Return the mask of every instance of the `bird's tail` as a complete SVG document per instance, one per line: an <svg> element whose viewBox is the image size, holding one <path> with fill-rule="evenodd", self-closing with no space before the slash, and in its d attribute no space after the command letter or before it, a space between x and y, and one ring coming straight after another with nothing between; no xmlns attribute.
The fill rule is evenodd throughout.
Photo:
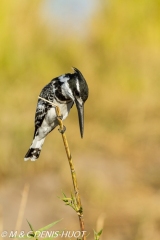
<svg viewBox="0 0 160 240"><path fill-rule="evenodd" d="M38 140L38 136L36 136L33 140L32 144L29 149L24 158L24 161L28 161L29 160L34 161L38 159L40 155L43 143L44 143L45 138L44 138L40 140Z"/></svg>

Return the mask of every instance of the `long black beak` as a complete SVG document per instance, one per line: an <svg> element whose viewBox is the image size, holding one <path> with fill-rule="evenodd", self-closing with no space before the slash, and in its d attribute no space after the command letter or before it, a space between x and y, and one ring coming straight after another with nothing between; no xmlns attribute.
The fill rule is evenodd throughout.
<svg viewBox="0 0 160 240"><path fill-rule="evenodd" d="M83 138L84 126L84 106L83 102L82 105L79 103L77 99L75 99L75 101L78 113L79 123L80 130L81 136L81 138Z"/></svg>

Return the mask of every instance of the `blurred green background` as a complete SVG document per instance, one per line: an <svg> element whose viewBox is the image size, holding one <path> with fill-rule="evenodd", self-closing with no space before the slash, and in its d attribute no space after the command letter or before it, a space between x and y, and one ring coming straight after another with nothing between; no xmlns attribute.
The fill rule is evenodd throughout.
<svg viewBox="0 0 160 240"><path fill-rule="evenodd" d="M24 162L23 158L31 143L34 129L34 116L38 96L41 90L51 79L64 73L71 72L71 66L79 68L88 82L90 94L85 106L85 129L84 140L80 138L76 107L74 107L65 123L69 143L73 157L78 179L84 210L85 223L87 231L91 233L88 239L93 239L92 229L104 227L102 239L117 240L156 240L160 239L160 66L160 4L158 0L124 1L114 0L110 1L98 0L85 6L79 5L79 1L68 1L68 5L62 1L56 7L58 1L40 0L29 1L25 0L1 0L0 19L0 105L1 112L0 127L0 229L9 230L14 230L17 219L24 183L29 183L29 190L26 208L21 226L22 230L28 230L26 218L31 222L36 229L48 224L53 221L63 218L62 222L55 229L79 229L77 215L56 197L61 195L62 189L68 196L72 188L70 172L61 137L57 129L47 137L39 160L35 162Z"/></svg>

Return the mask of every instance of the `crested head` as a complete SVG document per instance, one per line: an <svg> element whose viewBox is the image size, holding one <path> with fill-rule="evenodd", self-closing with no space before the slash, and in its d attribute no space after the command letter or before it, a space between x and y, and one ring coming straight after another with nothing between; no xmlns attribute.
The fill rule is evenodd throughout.
<svg viewBox="0 0 160 240"><path fill-rule="evenodd" d="M75 102L76 99L80 101L82 105L87 100L88 96L88 86L86 81L82 74L78 69L74 67L74 73L67 73L60 76L52 80L54 84L57 88L56 92L62 100L70 99ZM55 80L59 79L58 80L58 81Z"/></svg>
<svg viewBox="0 0 160 240"><path fill-rule="evenodd" d="M73 93L74 99L78 99L79 98L81 99L83 103L87 100L89 91L87 83L83 75L82 74L77 68L73 67L74 73L71 75L74 77L69 80L69 84L71 88Z"/></svg>
<svg viewBox="0 0 160 240"><path fill-rule="evenodd" d="M88 94L89 92L87 83L84 77L80 71L77 68L73 67L75 73L71 74L70 73L62 75L58 77L58 86L59 86L56 91L57 91L58 97L60 100L65 99L63 100L69 99L73 101L76 105L78 113L81 137L83 137L84 125L84 104L88 97Z"/></svg>

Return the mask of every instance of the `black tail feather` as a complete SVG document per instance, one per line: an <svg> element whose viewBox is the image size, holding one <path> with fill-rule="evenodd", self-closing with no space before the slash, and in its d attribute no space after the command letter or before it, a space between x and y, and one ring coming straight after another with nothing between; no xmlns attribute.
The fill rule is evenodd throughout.
<svg viewBox="0 0 160 240"><path fill-rule="evenodd" d="M32 160L30 161L34 161L39 158L41 150L42 149L36 148L30 148L26 154L24 160L26 161L30 159Z"/></svg>

